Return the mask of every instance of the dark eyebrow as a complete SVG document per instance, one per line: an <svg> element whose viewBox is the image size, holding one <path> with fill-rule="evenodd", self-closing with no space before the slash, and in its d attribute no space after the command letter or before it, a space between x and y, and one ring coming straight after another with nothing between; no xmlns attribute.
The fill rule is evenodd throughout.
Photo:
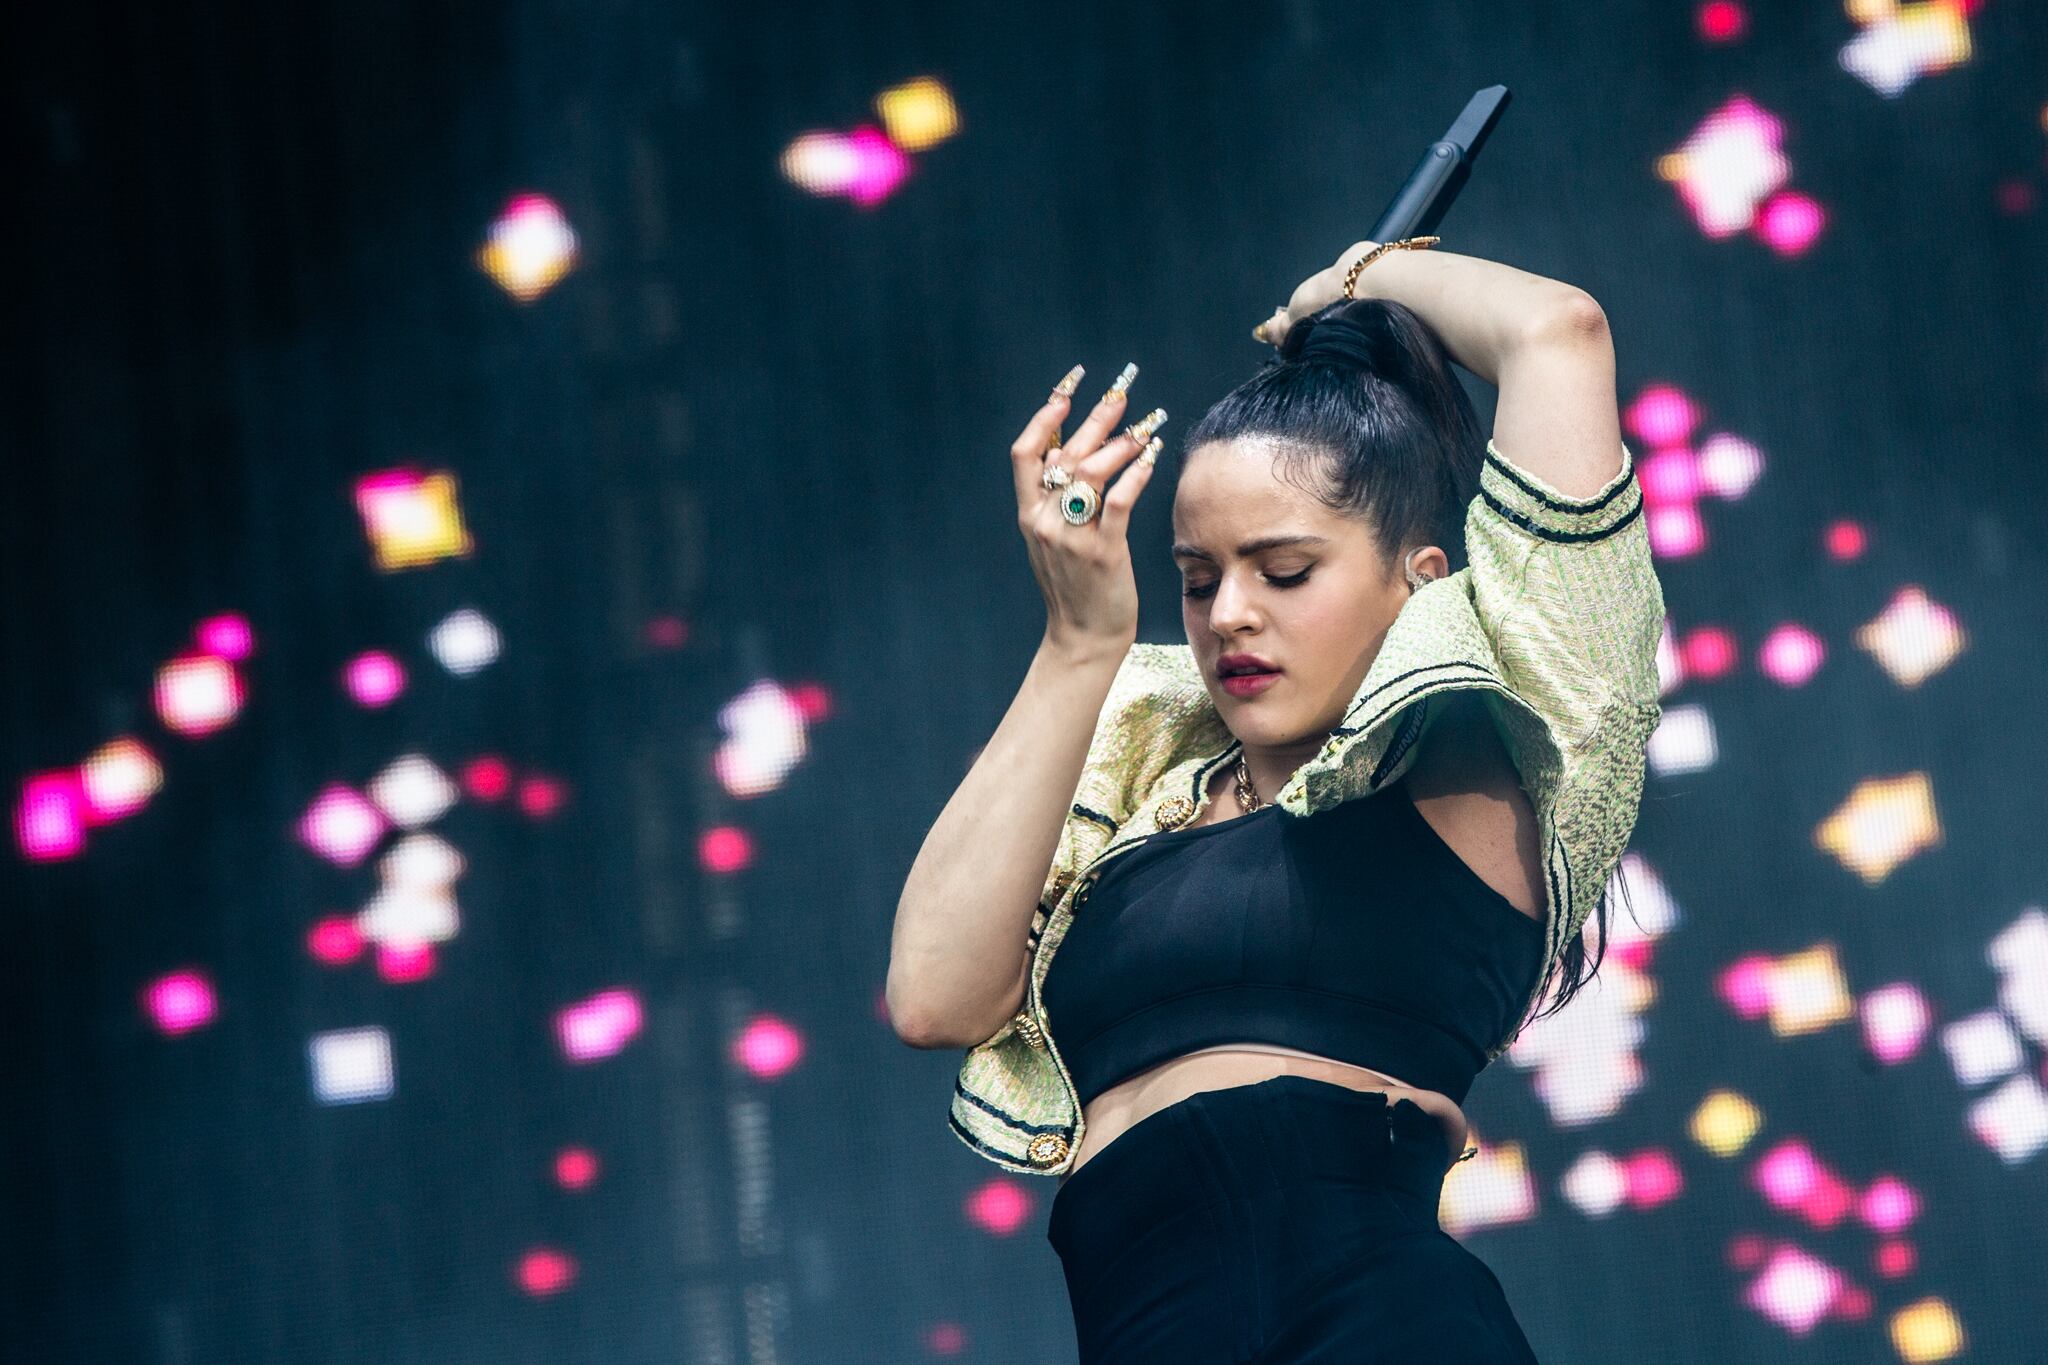
<svg viewBox="0 0 2048 1365"><path fill-rule="evenodd" d="M1238 545L1237 554L1246 557L1264 550L1291 545L1325 545L1329 543L1326 538L1305 534L1290 535L1271 535L1257 538ZM1172 549L1172 555L1176 558L1194 558L1214 563L1213 557L1191 545L1175 544Z"/></svg>

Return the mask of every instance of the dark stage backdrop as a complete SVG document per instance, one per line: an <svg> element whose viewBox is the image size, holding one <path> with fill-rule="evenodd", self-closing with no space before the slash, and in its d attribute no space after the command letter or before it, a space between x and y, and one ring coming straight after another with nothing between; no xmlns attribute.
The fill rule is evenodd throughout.
<svg viewBox="0 0 2048 1365"><path fill-rule="evenodd" d="M1444 1225L1492 1266L1545 1361L2039 1361L2048 1156L2043 547L2048 25L2025 3L727 7L508 0L505 4L42 6L6 46L11 261L0 518L9 800L0 1336L7 1362L1064 1362L1074 1355L1059 1265L1042 1236L1054 1182L1000 1172L945 1127L957 1054L905 1048L880 1007L895 898L923 835L1019 685L1043 620L1014 521L1006 447L1054 380L1086 363L1085 399L1135 359L1137 402L1171 411L1161 475L1133 526L1146 640L1181 640L1168 528L1176 432L1261 361L1248 328L1352 240L1475 88L1503 82L1515 101L1443 232L1447 247L1580 284L1605 305L1668 603L1665 710L1603 981L1488 1070L1467 1105L1481 1153L1447 1182Z"/></svg>

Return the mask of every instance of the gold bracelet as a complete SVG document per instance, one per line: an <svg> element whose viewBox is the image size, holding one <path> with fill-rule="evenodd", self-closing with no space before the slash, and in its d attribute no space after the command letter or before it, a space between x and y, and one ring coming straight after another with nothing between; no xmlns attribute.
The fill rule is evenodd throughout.
<svg viewBox="0 0 2048 1365"><path fill-rule="evenodd" d="M1364 267L1388 251L1399 249L1426 249L1441 241L1441 236L1425 236L1405 239L1379 244L1363 256L1349 268L1344 282L1343 291L1346 298L1355 298L1354 291L1355 281Z"/></svg>

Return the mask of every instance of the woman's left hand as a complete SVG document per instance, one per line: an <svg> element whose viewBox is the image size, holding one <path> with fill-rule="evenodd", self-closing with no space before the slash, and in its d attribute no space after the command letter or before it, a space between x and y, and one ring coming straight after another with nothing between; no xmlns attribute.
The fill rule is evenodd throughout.
<svg viewBox="0 0 2048 1365"><path fill-rule="evenodd" d="M1286 306L1275 310L1274 314L1253 331L1255 338L1277 348L1294 324L1343 297L1343 282L1351 264L1378 244L1370 241L1360 241L1346 248L1332 265L1312 275L1297 286Z"/></svg>

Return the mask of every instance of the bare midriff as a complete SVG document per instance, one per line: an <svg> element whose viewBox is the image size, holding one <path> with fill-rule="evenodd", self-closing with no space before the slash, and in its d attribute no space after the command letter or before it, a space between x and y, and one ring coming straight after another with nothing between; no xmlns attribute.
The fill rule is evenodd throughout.
<svg viewBox="0 0 2048 1365"><path fill-rule="evenodd" d="M1084 1132L1068 1177L1141 1119L1196 1093L1254 1083L1282 1075L1297 1075L1338 1084L1355 1090L1385 1092L1390 1105L1404 1097L1438 1118L1446 1133L1445 1167L1464 1150L1468 1126L1459 1104L1440 1092L1417 1089L1383 1073L1295 1049L1253 1042L1233 1042L1190 1052L1155 1065L1124 1079L1092 1099L1083 1109Z"/></svg>

